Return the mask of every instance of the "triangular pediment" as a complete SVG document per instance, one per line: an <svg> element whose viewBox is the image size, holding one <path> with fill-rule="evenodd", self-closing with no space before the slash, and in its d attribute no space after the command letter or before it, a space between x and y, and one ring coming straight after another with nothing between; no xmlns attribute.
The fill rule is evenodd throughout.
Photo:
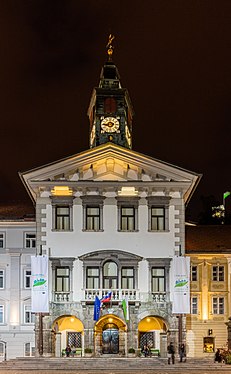
<svg viewBox="0 0 231 374"><path fill-rule="evenodd" d="M115 145L111 143L107 143L98 147L93 148L81 153L75 155L24 173L19 174L34 200L36 193L33 186L44 185L47 183L54 184L58 183L60 184L71 183L73 184L86 182L133 182L153 183L151 182L162 183L180 182L189 184L191 190L200 178L199 175L147 156L119 146Z"/></svg>

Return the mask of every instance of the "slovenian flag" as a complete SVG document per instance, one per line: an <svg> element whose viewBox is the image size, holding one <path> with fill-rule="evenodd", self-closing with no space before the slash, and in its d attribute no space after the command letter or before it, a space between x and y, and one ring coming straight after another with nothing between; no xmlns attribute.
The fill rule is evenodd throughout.
<svg viewBox="0 0 231 374"><path fill-rule="evenodd" d="M109 292L100 300L102 304L103 303L106 303L111 301L112 296L112 292L111 291Z"/></svg>

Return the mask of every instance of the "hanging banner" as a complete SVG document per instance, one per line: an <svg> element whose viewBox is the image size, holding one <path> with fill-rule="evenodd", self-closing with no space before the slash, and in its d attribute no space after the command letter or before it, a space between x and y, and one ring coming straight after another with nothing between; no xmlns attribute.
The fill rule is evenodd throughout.
<svg viewBox="0 0 231 374"><path fill-rule="evenodd" d="M173 294L173 308L172 312L178 314L185 314L190 313L190 258L182 256L175 256L172 263L173 269L173 290L172 288Z"/></svg>
<svg viewBox="0 0 231 374"><path fill-rule="evenodd" d="M32 294L31 296L32 300L32 312L47 313L49 312L48 287L48 256L31 256L31 272L32 284L31 288Z"/></svg>

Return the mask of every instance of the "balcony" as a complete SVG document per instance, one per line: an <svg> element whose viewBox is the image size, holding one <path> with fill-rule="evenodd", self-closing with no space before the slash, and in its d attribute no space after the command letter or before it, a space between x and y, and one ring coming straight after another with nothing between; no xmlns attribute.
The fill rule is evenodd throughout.
<svg viewBox="0 0 231 374"><path fill-rule="evenodd" d="M101 299L110 291L112 292L112 301L120 301L124 299L126 297L130 301L138 301L139 299L139 290L131 289L114 289L110 290L106 289L102 289L98 290L94 289L85 289L84 291L85 301L93 301L95 300L95 296L98 296L100 300Z"/></svg>
<svg viewBox="0 0 231 374"><path fill-rule="evenodd" d="M52 298L53 302L58 303L64 303L72 301L72 293L70 292L61 292L53 291L53 293Z"/></svg>
<svg viewBox="0 0 231 374"><path fill-rule="evenodd" d="M103 289L84 289L75 296L75 300L73 300L73 292L61 292L53 291L52 296L52 301L55 303L64 303L77 302L81 301L86 303L87 302L94 302L97 295L101 300L110 291L112 292L112 299L111 297L112 302L117 302L121 301L126 298L131 302L140 302L144 303L149 302L154 302L155 305L160 308L166 307L169 302L169 293L163 292L151 292L153 293L145 292L140 292L140 290L134 289L111 289L113 290Z"/></svg>

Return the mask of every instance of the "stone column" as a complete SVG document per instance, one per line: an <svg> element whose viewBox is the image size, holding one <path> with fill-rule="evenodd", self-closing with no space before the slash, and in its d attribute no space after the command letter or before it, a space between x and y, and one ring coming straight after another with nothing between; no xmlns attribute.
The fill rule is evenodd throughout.
<svg viewBox="0 0 231 374"><path fill-rule="evenodd" d="M54 332L55 346L55 357L61 357L61 333L59 332L55 333Z"/></svg>
<svg viewBox="0 0 231 374"><path fill-rule="evenodd" d="M166 333L160 333L160 355L162 358L166 358L167 356L167 337Z"/></svg>

